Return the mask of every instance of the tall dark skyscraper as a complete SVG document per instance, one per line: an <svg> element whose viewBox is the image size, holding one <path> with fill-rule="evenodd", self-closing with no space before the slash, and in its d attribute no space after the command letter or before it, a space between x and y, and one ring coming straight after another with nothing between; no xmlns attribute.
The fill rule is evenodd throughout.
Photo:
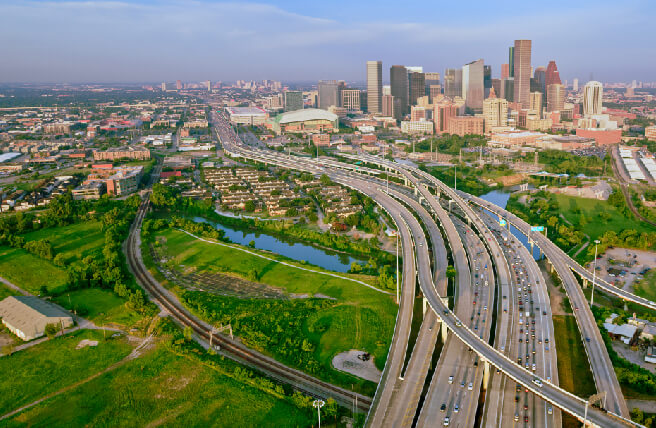
<svg viewBox="0 0 656 428"><path fill-rule="evenodd" d="M408 74L409 86L409 105L416 105L419 97L425 96L425 74L422 72L411 72Z"/></svg>
<svg viewBox="0 0 656 428"><path fill-rule="evenodd" d="M393 65L390 69L390 75L391 95L394 96L398 103L398 109L395 113L400 116L407 114L409 107L409 102L408 73L406 67L401 65Z"/></svg>
<svg viewBox="0 0 656 428"><path fill-rule="evenodd" d="M457 96L458 97L462 97L462 69L446 69L444 76L444 95L452 99Z"/></svg>
<svg viewBox="0 0 656 428"><path fill-rule="evenodd" d="M304 108L303 95L302 91L285 91L284 94L284 111L292 111L299 110Z"/></svg>
<svg viewBox="0 0 656 428"><path fill-rule="evenodd" d="M509 47L509 77L514 77L514 47L510 46L512 47Z"/></svg>
<svg viewBox="0 0 656 428"><path fill-rule="evenodd" d="M484 65L484 98L488 98L489 97L492 86L492 71L491 66L487 65Z"/></svg>
<svg viewBox="0 0 656 428"><path fill-rule="evenodd" d="M531 40L515 40L514 51L514 102L520 103L523 108L528 108L530 102L529 98L530 90L531 62Z"/></svg>
<svg viewBox="0 0 656 428"><path fill-rule="evenodd" d="M367 108L370 113L382 113L382 61L367 61Z"/></svg>
<svg viewBox="0 0 656 428"><path fill-rule="evenodd" d="M536 82L537 86L539 92L542 92L544 95L546 91L546 71L545 67L540 66L535 69L534 74L534 78ZM542 97L545 98L547 97Z"/></svg>
<svg viewBox="0 0 656 428"><path fill-rule="evenodd" d="M338 83L334 80L329 80L325 81L319 81L318 86L318 108L326 110L331 106L339 106L339 94Z"/></svg>

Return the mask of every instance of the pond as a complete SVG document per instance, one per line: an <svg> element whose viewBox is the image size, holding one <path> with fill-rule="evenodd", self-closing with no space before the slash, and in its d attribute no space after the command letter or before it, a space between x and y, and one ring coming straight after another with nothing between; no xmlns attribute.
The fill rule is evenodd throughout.
<svg viewBox="0 0 656 428"><path fill-rule="evenodd" d="M494 190L480 196L480 198L485 200L498 206L505 209L512 192L511 190ZM530 251L530 245L526 236L512 225L510 225L510 232ZM540 251L536 245L533 250L533 256L535 260L540 260ZM499 217L495 214L488 212L494 219Z"/></svg>
<svg viewBox="0 0 656 428"><path fill-rule="evenodd" d="M332 271L345 273L349 271L352 262L363 264L367 262L367 260L356 258L346 254L318 248L308 244L290 241L285 241L279 238L260 232L255 233L238 230L213 222L201 217L193 217L194 222L202 222L211 224L216 228L225 232L225 236L235 243L242 245L248 246L251 241L254 241L254 248L273 252L297 261L304 261L310 264Z"/></svg>

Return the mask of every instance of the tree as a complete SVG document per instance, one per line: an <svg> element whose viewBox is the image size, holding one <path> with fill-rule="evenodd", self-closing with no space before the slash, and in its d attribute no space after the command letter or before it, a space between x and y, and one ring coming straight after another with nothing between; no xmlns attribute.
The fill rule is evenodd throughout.
<svg viewBox="0 0 656 428"><path fill-rule="evenodd" d="M183 331L183 335L185 339L185 340L190 341L192 340L193 332L190 326L186 326Z"/></svg>
<svg viewBox="0 0 656 428"><path fill-rule="evenodd" d="M58 254L54 257L53 262L56 266L63 267L65 264L65 258L61 252L60 254Z"/></svg>
<svg viewBox="0 0 656 428"><path fill-rule="evenodd" d="M49 339L52 339L56 334L58 330L57 325L52 323L45 325L45 327L44 332Z"/></svg>
<svg viewBox="0 0 656 428"><path fill-rule="evenodd" d="M456 275L456 271L454 267L451 265L450 264L447 268L446 273L447 278L453 279Z"/></svg>

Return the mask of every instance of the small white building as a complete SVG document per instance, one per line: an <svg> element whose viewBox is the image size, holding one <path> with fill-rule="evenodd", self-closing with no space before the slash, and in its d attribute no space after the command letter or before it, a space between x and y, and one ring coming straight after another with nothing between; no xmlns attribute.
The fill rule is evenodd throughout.
<svg viewBox="0 0 656 428"><path fill-rule="evenodd" d="M656 324L651 323L647 323L640 334L640 339L652 341L656 335Z"/></svg>
<svg viewBox="0 0 656 428"><path fill-rule="evenodd" d="M71 314L57 305L34 296L10 296L0 302L0 318L2 318L2 323L13 333L25 341L33 340L44 335L46 326L49 324L57 325L58 329L70 327L73 323L73 318Z"/></svg>

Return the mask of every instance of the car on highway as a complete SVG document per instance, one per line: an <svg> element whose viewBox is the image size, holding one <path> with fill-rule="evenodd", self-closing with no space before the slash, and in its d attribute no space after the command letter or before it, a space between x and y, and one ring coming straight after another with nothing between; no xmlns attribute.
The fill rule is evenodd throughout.
<svg viewBox="0 0 656 428"><path fill-rule="evenodd" d="M550 406L547 408L547 412L549 415L553 414L553 410L552 406Z"/></svg>
<svg viewBox="0 0 656 428"><path fill-rule="evenodd" d="M518 413L515 413L514 418L515 421L519 421L519 417L520 418Z"/></svg>
<svg viewBox="0 0 656 428"><path fill-rule="evenodd" d="M464 387L463 388L465 387L465 382L463 381L465 380L461 381L460 387Z"/></svg>
<svg viewBox="0 0 656 428"><path fill-rule="evenodd" d="M446 408L446 403L443 403L440 408L441 413L442 412L445 412Z"/></svg>
<svg viewBox="0 0 656 428"><path fill-rule="evenodd" d="M469 391L473 390L473 383L471 382L470 381L467 388Z"/></svg>
<svg viewBox="0 0 656 428"><path fill-rule="evenodd" d="M448 381L449 384L452 384L454 379L454 377L453 376L449 376Z"/></svg>
<svg viewBox="0 0 656 428"><path fill-rule="evenodd" d="M532 382L539 387L543 387L541 386L543 385L540 379L538 378L534 378Z"/></svg>
<svg viewBox="0 0 656 428"><path fill-rule="evenodd" d="M454 412L457 413L459 412L459 408L458 404L455 404L454 408Z"/></svg>
<svg viewBox="0 0 656 428"><path fill-rule="evenodd" d="M448 416L444 418L443 425L445 426L449 426L450 420Z"/></svg>

